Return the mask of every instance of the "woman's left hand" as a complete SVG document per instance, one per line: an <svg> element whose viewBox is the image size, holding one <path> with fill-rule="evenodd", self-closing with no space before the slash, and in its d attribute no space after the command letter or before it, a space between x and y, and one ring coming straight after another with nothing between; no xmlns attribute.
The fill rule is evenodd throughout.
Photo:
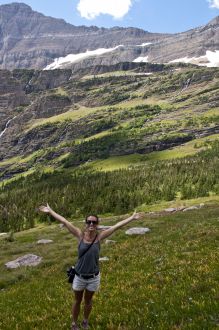
<svg viewBox="0 0 219 330"><path fill-rule="evenodd" d="M51 211L51 209L48 203L47 204L46 206L44 205L39 206L38 210L39 208L39 211L49 214Z"/></svg>

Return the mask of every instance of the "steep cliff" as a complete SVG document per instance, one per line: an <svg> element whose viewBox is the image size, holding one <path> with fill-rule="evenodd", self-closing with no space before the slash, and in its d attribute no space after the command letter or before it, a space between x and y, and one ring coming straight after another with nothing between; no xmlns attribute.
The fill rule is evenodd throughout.
<svg viewBox="0 0 219 330"><path fill-rule="evenodd" d="M144 42L145 40L153 42L164 36L161 34L151 33L135 28L121 28L117 27L110 29L80 26L77 27L67 23L63 20L45 16L32 10L30 6L20 3L14 3L0 6L0 68L8 69L19 68L43 68L50 63L56 58L65 56L71 53L79 53L84 52L88 49L96 49L101 47L108 48L121 44L125 45Z"/></svg>

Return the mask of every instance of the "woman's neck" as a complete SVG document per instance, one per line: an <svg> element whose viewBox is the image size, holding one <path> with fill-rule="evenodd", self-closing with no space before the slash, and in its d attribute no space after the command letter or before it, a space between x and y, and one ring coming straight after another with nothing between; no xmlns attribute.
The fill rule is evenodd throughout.
<svg viewBox="0 0 219 330"><path fill-rule="evenodd" d="M87 231L85 231L84 234L84 239L88 241L92 241L95 237L96 235L96 231L91 231L93 232Z"/></svg>

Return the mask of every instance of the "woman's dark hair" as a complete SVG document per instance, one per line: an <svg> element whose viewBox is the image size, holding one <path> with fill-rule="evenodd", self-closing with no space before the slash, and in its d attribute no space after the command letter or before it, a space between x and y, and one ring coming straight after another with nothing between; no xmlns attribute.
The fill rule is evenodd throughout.
<svg viewBox="0 0 219 330"><path fill-rule="evenodd" d="M92 216L93 218L94 216L99 224L99 217L97 215L93 214L90 214L86 216L85 221L87 222L88 217Z"/></svg>

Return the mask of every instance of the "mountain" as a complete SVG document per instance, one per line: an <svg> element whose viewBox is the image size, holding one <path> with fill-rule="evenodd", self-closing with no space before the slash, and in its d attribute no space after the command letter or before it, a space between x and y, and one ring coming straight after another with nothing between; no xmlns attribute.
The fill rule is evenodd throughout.
<svg viewBox="0 0 219 330"><path fill-rule="evenodd" d="M80 53L84 52L88 49L93 50L102 47L107 48L114 47L120 44L129 45L135 42L142 43L146 40L153 43L166 35L146 32L140 29L132 28L121 28L117 27L110 29L80 26L77 27L67 23L63 20L45 16L32 10L28 5L21 3L13 3L0 6L0 68L6 69L21 68L33 68L41 69L52 62L55 59L73 53Z"/></svg>
<svg viewBox="0 0 219 330"><path fill-rule="evenodd" d="M112 65L121 62L127 61L161 63L167 63L173 61L189 62L200 65L211 66L219 66L219 17L217 17L204 26L198 27L182 33L172 34L151 33L137 28L127 28L115 27L110 29L94 27L74 26L65 22L64 20L45 16L32 10L28 5L21 3L14 3L0 6L0 69L26 68L41 69L69 68L75 71L88 66L101 65Z"/></svg>
<svg viewBox="0 0 219 330"><path fill-rule="evenodd" d="M100 29L96 27L76 27L59 20L34 12L28 5L15 3L0 6L1 66L11 70L1 69L0 94L0 181L16 176L19 172L25 174L45 166L56 168L84 166L88 163L137 154L139 161L150 153L182 147L190 150L187 144L191 142L193 153L195 145L202 145L202 138L216 139L219 132L218 121L218 111L219 101L218 96L219 68L211 68L212 63L206 63L205 54L217 57L219 19L215 18L205 26L185 32L171 35L155 34L132 28L124 28ZM173 63L179 58L183 58L186 63L190 58L196 63L201 60L203 67L191 64ZM46 66L48 70L40 70Z"/></svg>

